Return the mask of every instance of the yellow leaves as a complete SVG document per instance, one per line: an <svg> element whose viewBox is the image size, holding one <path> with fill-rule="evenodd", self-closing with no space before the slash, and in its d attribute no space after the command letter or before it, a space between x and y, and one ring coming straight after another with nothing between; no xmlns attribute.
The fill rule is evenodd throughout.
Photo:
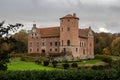
<svg viewBox="0 0 120 80"><path fill-rule="evenodd" d="M108 47L107 47L103 49L103 53L108 55L111 54L110 48Z"/></svg>

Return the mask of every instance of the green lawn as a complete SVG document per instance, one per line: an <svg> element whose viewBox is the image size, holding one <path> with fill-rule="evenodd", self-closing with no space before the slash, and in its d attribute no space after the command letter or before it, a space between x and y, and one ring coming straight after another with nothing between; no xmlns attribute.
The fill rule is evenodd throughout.
<svg viewBox="0 0 120 80"><path fill-rule="evenodd" d="M28 62L20 61L20 58L16 58L11 60L10 59L10 63L8 63L8 70L59 70L56 68L50 67L39 65L35 64L37 63L32 62Z"/></svg>
<svg viewBox="0 0 120 80"><path fill-rule="evenodd" d="M60 68L64 68L62 66L63 63L58 63L58 67L57 65L58 68L53 68L51 64L49 65L51 66L47 66L39 65L33 62L29 62L21 61L20 58L14 58L10 60L10 63L8 63L8 70L63 70ZM94 59L96 60L88 60L80 62L77 62L78 66L87 66L100 65L105 65L106 63L100 60L98 60ZM69 62L70 66L73 62Z"/></svg>

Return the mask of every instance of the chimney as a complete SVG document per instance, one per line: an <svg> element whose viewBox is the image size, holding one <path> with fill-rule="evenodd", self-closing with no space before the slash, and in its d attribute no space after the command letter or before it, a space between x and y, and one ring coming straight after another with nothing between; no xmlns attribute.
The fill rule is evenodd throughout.
<svg viewBox="0 0 120 80"><path fill-rule="evenodd" d="M34 25L32 26L36 28L36 24L32 24Z"/></svg>
<svg viewBox="0 0 120 80"><path fill-rule="evenodd" d="M76 13L73 13L73 16L76 17Z"/></svg>

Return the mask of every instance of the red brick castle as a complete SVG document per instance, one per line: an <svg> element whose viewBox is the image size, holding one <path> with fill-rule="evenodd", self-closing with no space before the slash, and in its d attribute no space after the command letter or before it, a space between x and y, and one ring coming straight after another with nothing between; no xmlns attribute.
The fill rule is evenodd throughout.
<svg viewBox="0 0 120 80"><path fill-rule="evenodd" d="M79 19L76 15L75 12L73 15L69 14L61 18L60 19L60 26L45 28L37 28L35 23L34 25L33 23L33 27L31 31L29 31L28 40L28 53L40 53L38 54L47 53L62 53L60 52L67 53L71 53L74 58L86 59L90 59L94 58L94 39L93 30L92 32L91 27L84 29L79 29L78 23L79 25Z"/></svg>

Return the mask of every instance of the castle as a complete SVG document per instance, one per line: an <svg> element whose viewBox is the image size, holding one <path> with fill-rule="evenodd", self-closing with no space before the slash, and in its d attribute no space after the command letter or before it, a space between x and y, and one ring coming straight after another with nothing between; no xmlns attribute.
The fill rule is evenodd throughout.
<svg viewBox="0 0 120 80"><path fill-rule="evenodd" d="M33 23L33 27L32 30L29 31L28 36L28 51L29 55L31 53L36 53L40 54L45 53L62 53L60 52L67 53L71 53L74 58L87 59L93 59L94 57L94 39L93 30L92 32L91 27L84 29L79 29L79 19L76 15L75 13L73 14L69 14L65 16L60 18L60 26L44 28L37 28L35 23L34 25Z"/></svg>

